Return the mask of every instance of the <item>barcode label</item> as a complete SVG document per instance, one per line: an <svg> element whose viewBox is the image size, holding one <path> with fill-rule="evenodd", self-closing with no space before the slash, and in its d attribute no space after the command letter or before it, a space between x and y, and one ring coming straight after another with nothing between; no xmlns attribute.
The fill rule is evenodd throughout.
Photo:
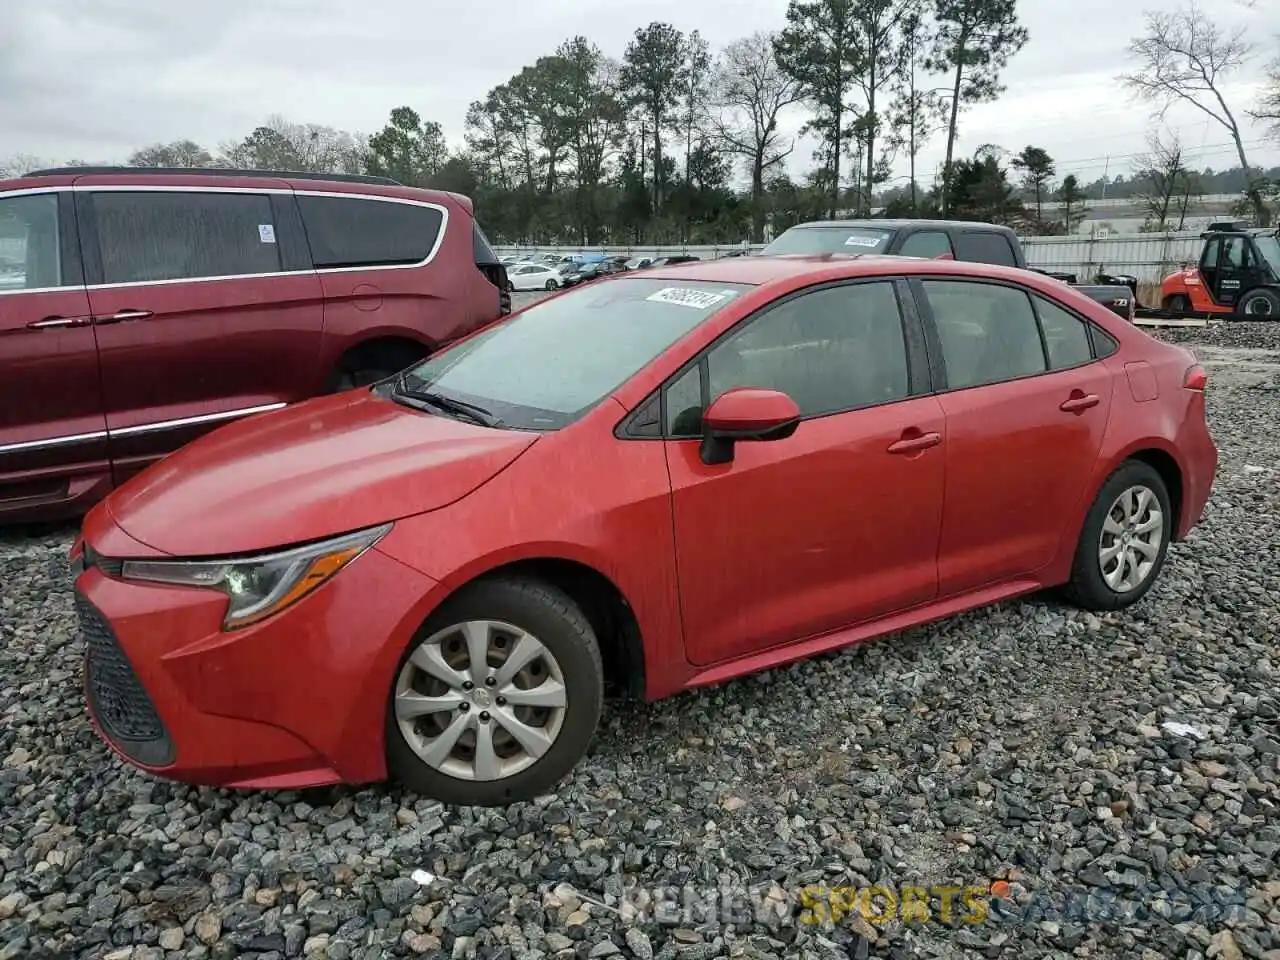
<svg viewBox="0 0 1280 960"><path fill-rule="evenodd" d="M671 287L660 290L645 299L649 301L676 304L697 309L706 309L726 299L725 295L686 288Z"/></svg>

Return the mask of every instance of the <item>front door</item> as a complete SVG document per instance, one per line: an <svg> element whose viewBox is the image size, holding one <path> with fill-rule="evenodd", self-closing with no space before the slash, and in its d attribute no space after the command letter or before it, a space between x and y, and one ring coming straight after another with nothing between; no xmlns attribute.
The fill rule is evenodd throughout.
<svg viewBox="0 0 1280 960"><path fill-rule="evenodd" d="M320 391L327 372L319 369L324 310L319 278L299 257L300 225L287 215L290 193L184 189L126 189L105 185L81 194L82 219L96 236L95 256L90 260L90 296L102 366L102 388L117 483L203 433L230 420L306 398Z"/></svg>
<svg viewBox="0 0 1280 960"><path fill-rule="evenodd" d="M87 293L84 288L70 191L23 192L0 195L0 524L8 514L57 513L96 498L110 486L110 473L96 347Z"/></svg>
<svg viewBox="0 0 1280 960"><path fill-rule="evenodd" d="M943 493L944 426L940 406L917 377L913 383L901 316L892 281L832 286L789 298L749 319L667 388L666 448L671 481L681 609L688 656L699 665L715 663L864 621L930 600L937 593L936 549ZM777 442L738 442L732 462L708 466L699 458L699 414L711 398L740 385L782 390L797 402L804 418L794 436Z"/></svg>
<svg viewBox="0 0 1280 960"><path fill-rule="evenodd" d="M1094 357L1086 323L1065 308L1013 286L972 281L924 280L918 287L932 317L945 369L946 389L938 395L947 421L946 493L939 549L939 593L945 597L1036 572L1056 557L1062 537L1079 533L1068 528L1095 468L1111 404L1112 374Z"/></svg>
<svg viewBox="0 0 1280 960"><path fill-rule="evenodd" d="M1224 305L1235 305L1239 300L1242 293L1263 282L1268 274L1265 264L1258 258L1252 237L1242 234L1223 237L1222 253L1217 274L1217 287L1214 292L1216 301Z"/></svg>

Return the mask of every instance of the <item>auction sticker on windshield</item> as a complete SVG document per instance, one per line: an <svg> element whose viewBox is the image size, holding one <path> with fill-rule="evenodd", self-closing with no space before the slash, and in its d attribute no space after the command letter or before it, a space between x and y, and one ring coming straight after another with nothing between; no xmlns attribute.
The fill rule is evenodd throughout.
<svg viewBox="0 0 1280 960"><path fill-rule="evenodd" d="M871 236L863 235L851 235L845 240L844 245L849 246L873 248L878 246L885 239L884 235Z"/></svg>
<svg viewBox="0 0 1280 960"><path fill-rule="evenodd" d="M726 299L726 295L721 293L711 293L694 289L672 287L662 289L644 298L649 301L676 304L697 309L707 309Z"/></svg>

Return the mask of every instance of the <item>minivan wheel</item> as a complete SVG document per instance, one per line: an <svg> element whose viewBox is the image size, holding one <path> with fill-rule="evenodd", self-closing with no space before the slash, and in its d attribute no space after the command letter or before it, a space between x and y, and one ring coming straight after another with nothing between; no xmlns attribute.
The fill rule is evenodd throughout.
<svg viewBox="0 0 1280 960"><path fill-rule="evenodd" d="M597 639L586 617L567 595L545 583L528 579L504 578L476 582L445 602L424 626L402 658L388 702L386 721L387 760L389 774L414 792L454 805L497 806L534 798L551 790L584 756L600 719L603 697L603 669Z"/></svg>
<svg viewBox="0 0 1280 960"><path fill-rule="evenodd" d="M1174 518L1167 488L1159 473L1148 464L1138 461L1128 461L1116 470L1101 488L1086 518L1077 546L1070 580L1065 589L1068 598L1083 608L1096 611L1117 610L1134 604L1150 590L1162 569L1172 535Z"/></svg>
<svg viewBox="0 0 1280 960"><path fill-rule="evenodd" d="M366 386L389 378L422 360L429 353L425 347L400 341L373 341L359 346L345 354L338 363L329 378L328 386L329 392L339 392Z"/></svg>

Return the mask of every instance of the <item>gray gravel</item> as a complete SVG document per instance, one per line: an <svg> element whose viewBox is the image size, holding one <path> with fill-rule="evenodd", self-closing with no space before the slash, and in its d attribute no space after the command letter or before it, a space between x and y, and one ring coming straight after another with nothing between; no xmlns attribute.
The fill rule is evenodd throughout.
<svg viewBox="0 0 1280 960"><path fill-rule="evenodd" d="M392 788L260 794L182 788L129 770L95 740L84 717L65 560L69 531L0 534L0 958L81 957L146 960L174 957L495 958L950 957L1280 958L1280 843L1279 554L1280 328L1232 326L1198 349L1212 372L1210 411L1224 460L1206 521L1190 542L1175 548L1160 584L1135 611L1097 618L1039 599L963 616L847 652L655 704L612 707L593 755L551 798L502 810L453 810ZM985 923L804 926L788 908L680 913L681 899L647 910L629 888L785 898L807 884L984 884L1008 882L1010 895Z"/></svg>

